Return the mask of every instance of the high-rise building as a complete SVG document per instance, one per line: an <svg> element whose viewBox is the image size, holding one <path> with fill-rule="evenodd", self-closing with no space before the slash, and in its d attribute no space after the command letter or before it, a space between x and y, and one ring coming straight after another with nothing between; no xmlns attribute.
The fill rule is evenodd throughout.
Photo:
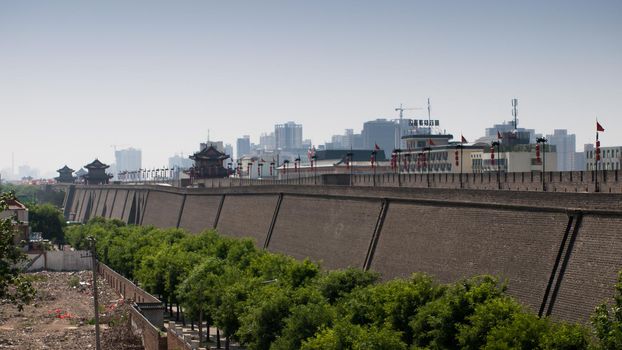
<svg viewBox="0 0 622 350"><path fill-rule="evenodd" d="M187 169L193 166L193 162L188 156L184 157L183 154L179 155L179 154L177 154L173 156L168 158L168 167L172 169L178 168L181 169Z"/></svg>
<svg viewBox="0 0 622 350"><path fill-rule="evenodd" d="M366 149L374 149L375 145L379 145L380 149L385 150L385 154L390 154L396 144L396 138L397 134L396 132L397 124L392 121L385 119L375 119L377 120L365 122L363 126L362 136L363 138L363 147Z"/></svg>
<svg viewBox="0 0 622 350"><path fill-rule="evenodd" d="M129 171L136 171L142 168L142 154L141 150L133 148L126 148L128 149L116 150L115 153L115 164L116 170L114 173L115 175L118 170L118 172Z"/></svg>
<svg viewBox="0 0 622 350"><path fill-rule="evenodd" d="M250 139L250 135L245 135L241 138L237 139L236 147L236 151L237 159L241 158L245 155L249 154L251 149Z"/></svg>
<svg viewBox="0 0 622 350"><path fill-rule="evenodd" d="M226 144L224 147L224 152L225 154L230 156L231 157L227 158L224 162L226 168L226 165L233 162L231 158L232 153L233 155L233 148L231 144Z"/></svg>
<svg viewBox="0 0 622 350"><path fill-rule="evenodd" d="M555 145L557 150L557 171L570 171L575 170L576 137L576 134L568 134L567 129L555 129L553 134L546 136L550 145Z"/></svg>
<svg viewBox="0 0 622 350"><path fill-rule="evenodd" d="M276 148L284 150L301 149L303 144L302 133L302 125L291 121L284 124L279 124L275 125L275 133L274 131L275 138Z"/></svg>
<svg viewBox="0 0 622 350"><path fill-rule="evenodd" d="M273 150L276 148L275 144L276 144L274 131L270 133L262 133L260 136L259 148L263 150Z"/></svg>
<svg viewBox="0 0 622 350"><path fill-rule="evenodd" d="M39 176L39 172L36 168L32 168L28 165L22 165L18 167L18 178L30 178L28 177L34 178L38 178Z"/></svg>

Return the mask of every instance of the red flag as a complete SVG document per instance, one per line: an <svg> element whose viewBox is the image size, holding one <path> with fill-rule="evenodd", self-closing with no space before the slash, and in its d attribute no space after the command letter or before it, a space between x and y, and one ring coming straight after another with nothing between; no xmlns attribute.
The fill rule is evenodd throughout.
<svg viewBox="0 0 622 350"><path fill-rule="evenodd" d="M605 130L597 120L596 124L596 128L597 132L604 132Z"/></svg>
<svg viewBox="0 0 622 350"><path fill-rule="evenodd" d="M464 136L462 134L461 136L461 143L468 143L468 142Z"/></svg>
<svg viewBox="0 0 622 350"><path fill-rule="evenodd" d="M430 138L429 139L429 144L430 146L435 145L434 141Z"/></svg>
<svg viewBox="0 0 622 350"><path fill-rule="evenodd" d="M376 142L375 145L374 149L376 150L380 150L380 148L377 144Z"/></svg>
<svg viewBox="0 0 622 350"><path fill-rule="evenodd" d="M502 136L498 130L497 132L497 137L498 139L502 139Z"/></svg>

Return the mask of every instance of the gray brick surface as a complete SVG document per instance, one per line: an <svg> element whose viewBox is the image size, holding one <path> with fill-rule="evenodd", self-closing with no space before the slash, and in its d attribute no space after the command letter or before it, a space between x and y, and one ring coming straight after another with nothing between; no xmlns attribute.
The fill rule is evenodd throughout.
<svg viewBox="0 0 622 350"><path fill-rule="evenodd" d="M269 251L280 252L301 259L309 257L313 260L323 262L323 266L329 269L343 268L352 266L362 268L379 213L381 205L380 201L360 200L341 200L295 196L285 196L283 200L275 227L268 247Z"/></svg>

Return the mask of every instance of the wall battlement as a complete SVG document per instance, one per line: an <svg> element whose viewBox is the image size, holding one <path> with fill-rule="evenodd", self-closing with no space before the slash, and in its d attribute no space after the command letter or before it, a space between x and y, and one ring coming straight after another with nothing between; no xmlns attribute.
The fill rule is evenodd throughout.
<svg viewBox="0 0 622 350"><path fill-rule="evenodd" d="M414 272L429 273L444 283L479 274L492 274L508 280L509 293L536 312L571 321L586 322L595 306L612 296L618 272L622 265L622 194L614 193L577 193L573 191L508 191L402 186L363 186L367 180L359 177L354 186L302 186L264 183L260 186L228 185L200 188L180 188L161 186L134 186L112 185L95 186L73 185L67 191L65 214L68 218L83 222L95 216L120 219L129 223L167 227L181 227L195 233L212 228L227 236L252 238L258 247L300 258L308 257L331 269L353 266L381 272L385 279L407 276Z"/></svg>
<svg viewBox="0 0 622 350"><path fill-rule="evenodd" d="M355 174L323 174L307 177L291 171L282 180L233 178L213 179L201 179L194 182L195 186L210 188L268 185L347 185L368 187L440 188L461 189L526 191L543 191L543 187L547 192L587 192L622 193L622 173L617 170L601 171L545 172L543 176L541 172L501 172L498 177L496 172L486 173L466 173L462 174L446 173L413 173Z"/></svg>

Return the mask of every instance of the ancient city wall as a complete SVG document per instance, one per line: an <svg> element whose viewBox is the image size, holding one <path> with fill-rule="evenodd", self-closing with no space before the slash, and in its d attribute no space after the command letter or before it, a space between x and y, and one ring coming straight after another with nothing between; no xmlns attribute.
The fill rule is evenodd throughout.
<svg viewBox="0 0 622 350"><path fill-rule="evenodd" d="M508 280L509 292L538 313L563 319L585 322L597 304L612 296L618 270L622 269L622 259L619 253L622 247L622 195L614 193L593 193L485 190L436 188L394 187L265 185L261 186L225 186L210 188L176 188L160 186L75 186L71 211L82 221L100 211L90 202L102 202L98 198L116 193L116 199L102 201L111 204L111 216L128 222L163 227L183 227L194 233L215 227L222 234L234 237L251 237L258 247L300 258L310 257L329 269L353 266L380 271L385 279L407 276L414 272L427 272L445 283L478 274L492 274Z"/></svg>

